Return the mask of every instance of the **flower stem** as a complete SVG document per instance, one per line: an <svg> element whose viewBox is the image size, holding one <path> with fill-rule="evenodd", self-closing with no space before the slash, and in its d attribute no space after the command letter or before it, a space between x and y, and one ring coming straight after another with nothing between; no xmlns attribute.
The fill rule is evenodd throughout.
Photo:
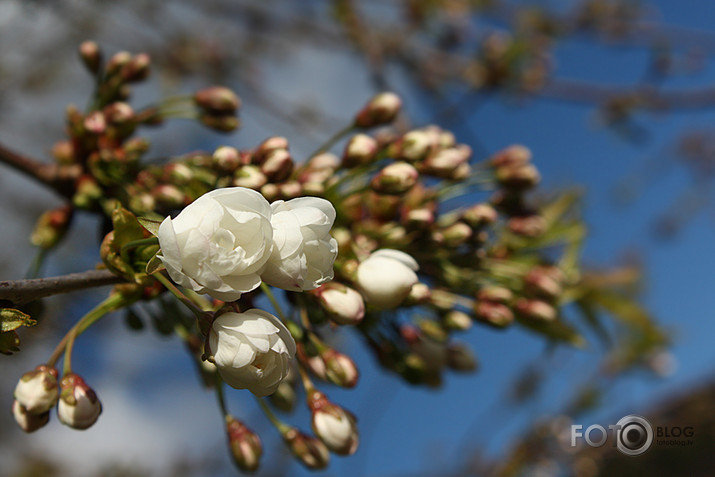
<svg viewBox="0 0 715 477"><path fill-rule="evenodd" d="M273 412L263 399L256 397L256 400L263 411L271 422L277 429L281 434L285 434L291 427L281 421Z"/></svg>
<svg viewBox="0 0 715 477"><path fill-rule="evenodd" d="M175 296L200 318L204 318L206 312L203 310L185 295L162 273L151 275L156 279L163 285Z"/></svg>
<svg viewBox="0 0 715 477"><path fill-rule="evenodd" d="M119 293L113 293L84 316L71 328L57 346L48 360L47 365L53 368L64 350L65 355L64 360L64 374L71 373L71 354L75 339L93 324L108 313L129 304L133 300L129 300Z"/></svg>
<svg viewBox="0 0 715 477"><path fill-rule="evenodd" d="M260 286L263 293L267 296L269 300L272 304L276 312L279 317L284 323L287 322L287 318L269 286L263 281Z"/></svg>
<svg viewBox="0 0 715 477"><path fill-rule="evenodd" d="M349 134L355 130L355 126L351 123L350 125L342 129L336 133L331 137L322 145L316 150L308 156L309 159L314 157L321 153L326 151L329 149L343 137Z"/></svg>
<svg viewBox="0 0 715 477"><path fill-rule="evenodd" d="M307 374L305 370L302 366L298 365L297 369L298 368L305 391L306 395L309 395L315 391L315 388L310 378Z"/></svg>
<svg viewBox="0 0 715 477"><path fill-rule="evenodd" d="M214 376L216 381L215 385L216 395L220 411L225 418L229 418L229 414L226 405L223 385L224 383L221 377L217 371Z"/></svg>

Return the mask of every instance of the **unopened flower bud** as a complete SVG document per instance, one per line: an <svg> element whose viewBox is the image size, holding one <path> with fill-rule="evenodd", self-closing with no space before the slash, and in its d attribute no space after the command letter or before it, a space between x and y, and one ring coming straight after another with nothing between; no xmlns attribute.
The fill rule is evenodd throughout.
<svg viewBox="0 0 715 477"><path fill-rule="evenodd" d="M342 161L342 166L346 168L352 168L361 165L366 165L373 161L378 149L377 141L372 137L365 134L357 134L350 139L347 144L344 151Z"/></svg>
<svg viewBox="0 0 715 477"><path fill-rule="evenodd" d="M14 391L14 398L28 413L37 415L42 414L50 410L56 404L58 397L57 370L45 365L39 365L32 371L25 373L18 382Z"/></svg>
<svg viewBox="0 0 715 477"><path fill-rule="evenodd" d="M63 377L60 382L61 391L57 411L59 420L64 424L75 429L82 430L87 429L95 423L102 411L102 406L95 393L84 381L80 376L73 373Z"/></svg>
<svg viewBox="0 0 715 477"><path fill-rule="evenodd" d="M239 151L233 147L227 146L222 146L215 150L212 156L213 164L218 170L226 172L233 172L240 166L241 162Z"/></svg>
<svg viewBox="0 0 715 477"><path fill-rule="evenodd" d="M463 164L467 163L472 153L471 148L465 145L458 146L441 150L427 158L422 165L425 173L439 177L451 178L456 170Z"/></svg>
<svg viewBox="0 0 715 477"><path fill-rule="evenodd" d="M359 287L369 304L381 309L396 308L408 296L412 287L418 280L416 272L419 267L414 258L403 252L390 249L382 249L374 252L357 267L356 280Z"/></svg>
<svg viewBox="0 0 715 477"><path fill-rule="evenodd" d="M495 167L524 165L531 160L532 155L530 150L524 146L520 145L512 145L498 152L491 158L490 163Z"/></svg>
<svg viewBox="0 0 715 477"><path fill-rule="evenodd" d="M371 186L376 192L391 194L401 194L406 192L417 183L419 176L418 170L411 165L405 162L395 162L382 169L371 181Z"/></svg>
<svg viewBox="0 0 715 477"><path fill-rule="evenodd" d="M239 119L237 117L230 115L222 115L204 114L199 117L200 122L207 127L219 132L229 132L233 131L239 127L240 123Z"/></svg>
<svg viewBox="0 0 715 477"><path fill-rule="evenodd" d="M332 321L342 325L354 325L361 322L365 313L365 307L362 295L353 289L336 282L330 282L321 286L312 292L319 300L324 309L329 313Z"/></svg>
<svg viewBox="0 0 715 477"><path fill-rule="evenodd" d="M484 323L501 328L510 325L514 320L514 315L510 308L501 303L490 301L478 301L474 307L474 315L477 320Z"/></svg>
<svg viewBox="0 0 715 477"><path fill-rule="evenodd" d="M405 134L402 138L400 142L398 155L401 159L412 162L421 161L429 155L435 145L433 139L433 135L423 130L413 130Z"/></svg>
<svg viewBox="0 0 715 477"><path fill-rule="evenodd" d="M516 310L525 317L540 321L547 322L554 321L557 316L557 310L551 305L543 301L521 298L516 303Z"/></svg>
<svg viewBox="0 0 715 477"><path fill-rule="evenodd" d="M169 184L162 184L152 190L152 195L159 204L167 208L172 209L178 208L184 206L186 203L186 197L184 193L179 190L176 186Z"/></svg>
<svg viewBox="0 0 715 477"><path fill-rule="evenodd" d="M55 246L65 236L73 217L73 209L69 204L43 213L38 220L32 233L30 239L32 244L43 249L49 249Z"/></svg>
<svg viewBox="0 0 715 477"><path fill-rule="evenodd" d="M407 226L422 229L427 228L434 223L435 219L434 211L430 208L418 208L414 209L411 209L406 212L404 216L403 222Z"/></svg>
<svg viewBox="0 0 715 477"><path fill-rule="evenodd" d="M293 170L294 164L290 154L287 149L276 149L269 152L266 156L264 161L261 166L261 172L271 181L276 183L285 181L290 175Z"/></svg>
<svg viewBox="0 0 715 477"><path fill-rule="evenodd" d="M326 379L336 385L347 388L353 388L357 383L359 376L359 372L353 360L349 356L331 349L329 349L320 355L326 367Z"/></svg>
<svg viewBox="0 0 715 477"><path fill-rule="evenodd" d="M504 304L508 304L513 298L513 292L507 288L499 286L488 286L479 290L476 295L477 299L487 301Z"/></svg>
<svg viewBox="0 0 715 477"><path fill-rule="evenodd" d="M466 224L462 222L457 222L443 229L438 232L441 238L440 242L449 247L457 247L465 243L472 235L472 229Z"/></svg>
<svg viewBox="0 0 715 477"><path fill-rule="evenodd" d="M197 91L194 96L194 101L198 107L212 114L235 114L241 104L241 102L237 95L231 90L225 87L215 86Z"/></svg>
<svg viewBox="0 0 715 477"><path fill-rule="evenodd" d="M311 354L307 351L305 346L300 343L297 343L297 356L301 364L315 376L322 380L327 380L325 363L319 355ZM311 352L311 353L315 353L314 347Z"/></svg>
<svg viewBox="0 0 715 477"><path fill-rule="evenodd" d="M58 141L53 145L51 153L57 162L64 165L74 164L76 160L74 147L71 141Z"/></svg>
<svg viewBox="0 0 715 477"><path fill-rule="evenodd" d="M562 292L562 283L564 279L564 275L562 271L556 267L550 267L540 266L532 269L527 275L524 280L526 289L537 297L547 300L554 300L560 296Z"/></svg>
<svg viewBox="0 0 715 477"><path fill-rule="evenodd" d="M89 72L93 74L97 74L99 70L102 60L102 54L100 49L96 42L92 41L85 41L80 44L78 51L83 63Z"/></svg>
<svg viewBox="0 0 715 477"><path fill-rule="evenodd" d="M253 472L258 469L262 452L262 445L259 436L253 432L240 421L231 416L226 416L226 428L229 444L234 462L239 469L244 472Z"/></svg>
<svg viewBox="0 0 715 477"><path fill-rule="evenodd" d="M14 400L12 406L12 412L16 422L21 429L25 432L30 433L35 431L47 424L49 420L49 410L39 414L35 414L28 412L26 408L20 404L17 400Z"/></svg>
<svg viewBox="0 0 715 477"><path fill-rule="evenodd" d="M443 318L443 322L445 326L449 329L463 331L470 329L472 325L472 321L470 316L462 311L456 310L450 310Z"/></svg>
<svg viewBox="0 0 715 477"><path fill-rule="evenodd" d="M105 117L103 113L99 111L93 111L86 116L83 122L84 129L88 132L94 134L98 135L103 133L106 129L106 122Z"/></svg>
<svg viewBox="0 0 715 477"><path fill-rule="evenodd" d="M283 380L279 385L276 391L269 396L271 403L278 409L284 412L290 412L294 409L296 400L296 393L293 385Z"/></svg>
<svg viewBox="0 0 715 477"><path fill-rule="evenodd" d="M258 145L251 155L251 163L258 165L262 165L266 160L270 153L276 150L286 150L290 147L286 138L278 136L273 136L268 138Z"/></svg>
<svg viewBox="0 0 715 477"><path fill-rule="evenodd" d="M128 140L124 143L124 149L128 157L129 156L141 156L149 150L150 146L150 142L145 138L135 137Z"/></svg>
<svg viewBox="0 0 715 477"><path fill-rule="evenodd" d="M341 407L334 404L329 401L324 394L315 390L309 398L309 404L312 414L312 427L317 437L333 452L339 455L351 455L356 451L359 444L359 437L355 417Z"/></svg>
<svg viewBox="0 0 715 477"><path fill-rule="evenodd" d="M509 219L507 223L507 228L514 234L530 238L540 237L546 230L547 225L543 217L537 214L532 215L516 216Z"/></svg>
<svg viewBox="0 0 715 477"><path fill-rule="evenodd" d="M440 289L433 289L430 296L429 303L436 308L441 310L448 311L454 308L456 304L456 298L454 294L446 290Z"/></svg>
<svg viewBox="0 0 715 477"><path fill-rule="evenodd" d="M287 200L299 197L303 195L303 187L299 182L295 181L290 181L279 185L279 196L283 199Z"/></svg>
<svg viewBox="0 0 715 477"><path fill-rule="evenodd" d="M141 53L132 57L130 61L123 66L120 72L121 77L124 81L129 83L142 81L148 77L151 61L149 55L145 53Z"/></svg>
<svg viewBox="0 0 715 477"><path fill-rule="evenodd" d="M334 153L324 152L326 153L321 153L313 157L309 160L307 164L307 168L312 170L337 169L340 164L340 160Z"/></svg>
<svg viewBox="0 0 715 477"><path fill-rule="evenodd" d="M290 428L282 434L284 442L288 447L293 455L305 466L310 469L323 469L327 467L330 459L330 454L328 448L319 440L311 436L306 435L295 428Z"/></svg>
<svg viewBox="0 0 715 477"><path fill-rule="evenodd" d="M525 164L513 166L503 166L496 169L496 179L502 187L510 189L522 190L531 188L538 184L541 178L537 169L531 164Z"/></svg>
<svg viewBox="0 0 715 477"><path fill-rule="evenodd" d="M363 128L369 128L382 125L387 124L393 121L399 112L402 104L400 98L396 94L389 92L384 92L373 97L357 114L354 121L355 126Z"/></svg>
<svg viewBox="0 0 715 477"><path fill-rule="evenodd" d="M477 366L477 361L472 349L462 343L451 343L447 348L447 366L455 371L468 372L476 370Z"/></svg>
<svg viewBox="0 0 715 477"><path fill-rule="evenodd" d="M130 122L134 120L134 112L130 105L124 102L115 102L106 106L103 110L104 117L108 123L116 125L122 125Z"/></svg>
<svg viewBox="0 0 715 477"><path fill-rule="evenodd" d="M165 168L168 174L169 180L173 183L181 185L188 183L192 179L194 178L194 174L190 167L182 163L170 163Z"/></svg>
<svg viewBox="0 0 715 477"><path fill-rule="evenodd" d="M132 60L132 56L129 52L125 51L121 51L114 54L109 60L106 67L106 72L107 76L111 76L117 73L127 64Z"/></svg>
<svg viewBox="0 0 715 477"><path fill-rule="evenodd" d="M248 164L243 166L235 172L234 176L233 185L258 190L265 186L268 180L264 174L261 171L258 166ZM270 184L276 188L274 196L278 193L277 188L274 184ZM268 196L266 196L267 200Z"/></svg>
<svg viewBox="0 0 715 477"><path fill-rule="evenodd" d="M497 221L498 216L497 211L490 205L484 203L480 203L472 206L465 210L462 215L462 219L473 228L477 228L492 224Z"/></svg>
<svg viewBox="0 0 715 477"><path fill-rule="evenodd" d="M428 302L431 295L431 291L429 287L424 283L418 282L413 285L410 290L408 296L405 301L405 305L409 306L414 305L420 305Z"/></svg>

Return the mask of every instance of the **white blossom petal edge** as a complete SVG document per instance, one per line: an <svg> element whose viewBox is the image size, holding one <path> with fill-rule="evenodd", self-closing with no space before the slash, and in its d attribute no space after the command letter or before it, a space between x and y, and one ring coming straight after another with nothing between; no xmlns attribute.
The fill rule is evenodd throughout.
<svg viewBox="0 0 715 477"><path fill-rule="evenodd" d="M251 309L242 313L228 312L221 315L215 320L209 334L209 352L222 378L228 385L237 389L247 389L257 396L262 397L274 393L281 382L288 374L296 349L295 341L288 330L278 318L267 312L257 309Z"/></svg>
<svg viewBox="0 0 715 477"><path fill-rule="evenodd" d="M335 210L331 203L325 199L313 197L303 197L286 201L278 200L271 204L273 214L271 220L273 228L273 251L261 278L268 284L284 289L294 291L312 290L333 278L333 266L338 250L337 242L329 233L336 216Z"/></svg>
<svg viewBox="0 0 715 477"><path fill-rule="evenodd" d="M161 249L160 257L170 276L176 283L200 293L207 293L222 301L236 301L242 294L258 287L261 282L260 275L272 252L273 230L270 222L272 213L270 205L260 193L243 187L233 187L214 190L200 197L187 207L174 219L167 217L159 227L158 237Z"/></svg>

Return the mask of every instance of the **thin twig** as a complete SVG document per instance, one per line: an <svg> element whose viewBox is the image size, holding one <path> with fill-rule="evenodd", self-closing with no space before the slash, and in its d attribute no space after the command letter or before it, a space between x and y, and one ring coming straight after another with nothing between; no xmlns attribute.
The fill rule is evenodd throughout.
<svg viewBox="0 0 715 477"><path fill-rule="evenodd" d="M79 167L68 166L62 167L55 164L48 164L13 151L0 144L0 161L23 173L41 183L66 198L70 198L74 192L74 184L81 172Z"/></svg>

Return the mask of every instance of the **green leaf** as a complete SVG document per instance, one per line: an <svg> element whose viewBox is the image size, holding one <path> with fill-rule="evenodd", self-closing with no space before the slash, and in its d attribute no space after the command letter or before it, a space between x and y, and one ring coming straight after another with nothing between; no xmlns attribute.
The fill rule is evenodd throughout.
<svg viewBox="0 0 715 477"><path fill-rule="evenodd" d="M151 275L166 269L163 263L158 257L158 251L149 261L146 266L146 271L147 275Z"/></svg>
<svg viewBox="0 0 715 477"><path fill-rule="evenodd" d="M153 235L158 237L158 233L159 227L163 220L157 220L151 219L144 217L137 217L138 222L148 231Z"/></svg>
<svg viewBox="0 0 715 477"><path fill-rule="evenodd" d="M10 331L6 332L0 332L0 354L10 355L14 352L20 351L18 347L20 343L20 339L15 331Z"/></svg>
<svg viewBox="0 0 715 477"><path fill-rule="evenodd" d="M7 332L12 331L22 326L34 326L38 323L28 315L18 310L9 308L0 309L0 332Z"/></svg>

